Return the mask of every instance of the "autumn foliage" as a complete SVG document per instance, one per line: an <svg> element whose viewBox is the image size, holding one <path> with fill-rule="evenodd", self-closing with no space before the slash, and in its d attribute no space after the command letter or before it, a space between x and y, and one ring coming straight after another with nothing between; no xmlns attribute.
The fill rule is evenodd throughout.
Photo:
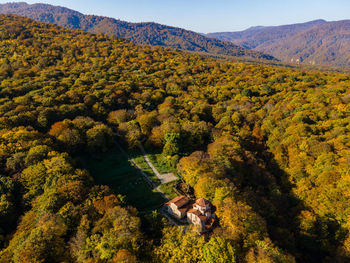
<svg viewBox="0 0 350 263"><path fill-rule="evenodd" d="M310 72L266 65L222 61L172 50L137 46L125 40L37 23L31 20L14 16L0 16L0 250L0 262L172 262L333 262L347 262L350 251L350 194L350 118L350 77L346 74L326 72ZM175 168L194 195L207 198L216 206L219 223L208 240L197 235L194 230L169 226L156 216L147 221L148 215L140 215L106 186L96 186L88 172L77 165L76 157L84 153L97 156L113 147L113 135L117 135L132 149L142 145L161 154L162 161Z"/></svg>

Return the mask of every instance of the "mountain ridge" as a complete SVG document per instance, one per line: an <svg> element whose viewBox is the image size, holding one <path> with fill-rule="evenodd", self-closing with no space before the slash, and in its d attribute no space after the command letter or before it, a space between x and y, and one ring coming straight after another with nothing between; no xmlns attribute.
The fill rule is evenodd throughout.
<svg viewBox="0 0 350 263"><path fill-rule="evenodd" d="M350 53L350 20L328 21L322 19L318 19L304 23L276 26L271 26L259 28L253 27L243 31L233 32L227 32L209 33L207 36L216 38L224 41L228 41L246 48L269 54L285 62L311 64L346 67L350 66L350 56L346 55Z"/></svg>
<svg viewBox="0 0 350 263"><path fill-rule="evenodd" d="M193 52L203 52L215 55L220 55L238 57L244 57L257 59L276 60L273 56L250 50L240 47L230 42L207 37L192 31L187 30L180 28L163 25L153 22L132 23L108 17L91 15L86 15L74 10L60 6L56 6L45 4L28 4L24 2L14 3L0 4L0 13L7 14L14 14L30 18L40 22L53 23L62 26L74 29L81 29L93 33L101 33L125 38L137 44L168 47Z"/></svg>

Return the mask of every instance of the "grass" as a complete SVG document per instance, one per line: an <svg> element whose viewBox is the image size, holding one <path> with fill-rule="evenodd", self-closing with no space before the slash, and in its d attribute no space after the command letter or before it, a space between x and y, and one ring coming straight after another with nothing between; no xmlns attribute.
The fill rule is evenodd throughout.
<svg viewBox="0 0 350 263"><path fill-rule="evenodd" d="M177 175L178 177L176 168L174 168L170 166L165 163L160 161L162 157L161 154L156 152L149 149L147 155L149 159L160 174L173 173L176 177ZM175 186L178 182L178 180L177 180L160 186L160 190L169 198L172 199L179 195L175 190Z"/></svg>
<svg viewBox="0 0 350 263"><path fill-rule="evenodd" d="M134 167L131 164L127 159L118 149L114 148L114 149L104 154L101 154L97 156L83 156L84 161L83 161L86 167L94 178L97 184L107 185L117 193L125 196L127 204L135 207L140 211L148 211L156 209L163 204L165 200L160 193L150 187L138 170Z"/></svg>
<svg viewBox="0 0 350 263"><path fill-rule="evenodd" d="M164 184L160 186L160 190L163 191L166 196L171 199L172 199L179 195L178 194L175 190L174 186L176 185L178 181L174 181L166 184Z"/></svg>
<svg viewBox="0 0 350 263"><path fill-rule="evenodd" d="M137 152L129 152L129 154L134 156L133 161L151 178L154 183L158 186L160 185L160 181L153 171L149 166L142 155L137 155ZM157 160L157 154L147 154L148 157L157 170L162 174L168 173L171 172L175 172L174 169L168 167L168 166L160 164ZM174 181L160 186L160 190L163 191L166 196L171 199L175 198L175 197L179 195L175 192L174 187L177 182L178 181ZM159 156L161 154L158 154L158 158Z"/></svg>
<svg viewBox="0 0 350 263"><path fill-rule="evenodd" d="M135 157L134 156L133 160L152 180L156 186L160 185L160 183L161 183L159 179L154 173L150 166L147 163L142 155L140 155Z"/></svg>
<svg viewBox="0 0 350 263"><path fill-rule="evenodd" d="M160 174L173 173L176 175L177 173L175 172L177 172L175 168L171 167L164 163L159 161L161 158L161 154L157 153L148 153L147 155L149 159Z"/></svg>

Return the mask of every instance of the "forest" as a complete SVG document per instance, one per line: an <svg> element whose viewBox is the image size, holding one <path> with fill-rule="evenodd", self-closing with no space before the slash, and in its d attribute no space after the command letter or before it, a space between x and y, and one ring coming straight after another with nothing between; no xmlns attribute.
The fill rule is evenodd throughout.
<svg viewBox="0 0 350 263"><path fill-rule="evenodd" d="M207 34L208 37L213 37L225 41L230 41L235 44L246 48L255 50L269 54L282 61L292 63L307 65L323 65L327 67L334 66L340 68L348 68L350 64L349 57L343 54L348 54L350 49L349 41L350 29L350 20L331 21L327 21L320 19L307 22L288 25L265 27L255 27L239 32L228 32Z"/></svg>
<svg viewBox="0 0 350 263"><path fill-rule="evenodd" d="M227 41L223 41L209 37L207 37L202 34L180 28L163 25L152 22L140 23L132 23L107 17L91 15L85 15L79 12L63 7L46 4L28 4L24 2L13 2L15 3L0 4L0 14L14 14L30 18L40 22L51 23L65 27L84 30L93 33L100 33L118 37L122 37L140 45L162 46L166 47L194 52L200 52L213 55L249 58L255 60L270 60L279 61L272 56L257 51L246 49Z"/></svg>
<svg viewBox="0 0 350 263"><path fill-rule="evenodd" d="M224 61L160 47L138 46L124 39L59 27L12 15L0 15L0 263L55 262L107 263L112 262L169 262L173 263L222 262L277 262L350 262L350 76L346 74L298 69L249 63ZM83 152L93 156L103 156L112 146L117 132L130 150L136 148L141 144L160 153L164 163L176 170L195 196L208 199L216 206L219 224L208 238L198 235L192 227L173 226L156 211L145 214L128 204L120 194L106 185L98 185L89 172L78 164L77 159Z"/></svg>

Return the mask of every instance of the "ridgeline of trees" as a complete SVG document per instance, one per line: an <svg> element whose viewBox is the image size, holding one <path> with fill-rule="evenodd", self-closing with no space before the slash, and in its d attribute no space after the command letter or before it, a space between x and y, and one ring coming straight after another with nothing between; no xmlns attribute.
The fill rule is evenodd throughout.
<svg viewBox="0 0 350 263"><path fill-rule="evenodd" d="M45 4L29 4L23 3L12 3L0 4L0 13L5 14L14 14L30 18L40 22L51 23L70 28L81 29L93 33L100 33L112 36L122 37L140 45L160 46L179 49L187 51L205 53L213 55L229 56L277 61L273 56L264 54L260 52L246 49L229 42L207 37L198 33L180 28L163 25L151 22L145 23L131 23L106 17L90 15L84 15L76 11L67 8Z"/></svg>
<svg viewBox="0 0 350 263"><path fill-rule="evenodd" d="M259 27L253 27L243 31L237 32L233 32L211 33L206 36L213 37L223 41L229 41L237 45L250 49L262 52L269 54L282 61L289 63L294 63L308 65L323 65L327 67L333 66L347 68L350 66L350 57L347 55L350 51L350 20L333 21L329 22L324 20L316 20L304 23L278 26Z"/></svg>
<svg viewBox="0 0 350 263"><path fill-rule="evenodd" d="M0 19L0 241L0 262L241 262L346 262L350 256L350 194L350 115L350 76L332 73L305 72L276 67L242 63L223 62L162 48L141 47L124 40L38 23L26 18L1 14ZM90 152L97 155L112 146L112 128L117 129L131 148L143 143L162 152L163 161L177 168L179 173L197 196L207 198L215 204L220 223L207 242L190 228L186 231L170 226L155 213L146 216L146 221L142 223L136 209L130 207L106 186L96 186L87 171L77 168L74 157L81 152Z"/></svg>

